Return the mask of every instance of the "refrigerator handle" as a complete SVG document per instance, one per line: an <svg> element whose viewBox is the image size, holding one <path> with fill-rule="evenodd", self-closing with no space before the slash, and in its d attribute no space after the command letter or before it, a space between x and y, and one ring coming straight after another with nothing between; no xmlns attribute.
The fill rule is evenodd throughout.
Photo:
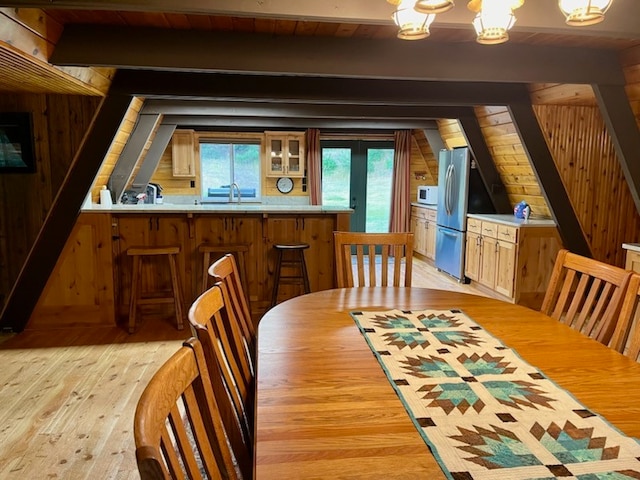
<svg viewBox="0 0 640 480"><path fill-rule="evenodd" d="M454 195L453 188L453 176L455 172L453 164L450 164L447 170L446 179L446 210L448 215L452 215L453 193Z"/></svg>

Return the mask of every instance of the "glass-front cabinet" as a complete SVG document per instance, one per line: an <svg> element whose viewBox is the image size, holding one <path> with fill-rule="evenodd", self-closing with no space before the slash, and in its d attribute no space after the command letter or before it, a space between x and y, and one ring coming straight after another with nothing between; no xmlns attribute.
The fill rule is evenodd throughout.
<svg viewBox="0 0 640 480"><path fill-rule="evenodd" d="M305 165L305 136L304 132L265 132L265 171L267 177L280 177L284 176L293 177L304 177Z"/></svg>

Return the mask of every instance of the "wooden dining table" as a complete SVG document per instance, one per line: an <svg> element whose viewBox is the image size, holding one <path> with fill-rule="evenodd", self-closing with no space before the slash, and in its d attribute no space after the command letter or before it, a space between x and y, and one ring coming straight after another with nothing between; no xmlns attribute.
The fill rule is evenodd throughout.
<svg viewBox="0 0 640 480"><path fill-rule="evenodd" d="M640 364L534 310L486 297L433 289L380 287L325 290L300 296L286 301L269 310L260 321L257 345L255 451L255 479L363 479L446 478L414 425L385 374L350 314L354 311L441 309L459 309L571 394L586 407L600 414L625 434L640 438Z"/></svg>

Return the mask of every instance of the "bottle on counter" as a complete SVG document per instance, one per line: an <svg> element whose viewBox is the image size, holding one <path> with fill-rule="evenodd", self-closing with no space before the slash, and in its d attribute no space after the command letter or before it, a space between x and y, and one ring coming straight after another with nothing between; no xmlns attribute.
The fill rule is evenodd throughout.
<svg viewBox="0 0 640 480"><path fill-rule="evenodd" d="M106 186L102 186L102 188L100 191L100 204L104 206L111 206L112 204L112 200L111 193L107 188Z"/></svg>

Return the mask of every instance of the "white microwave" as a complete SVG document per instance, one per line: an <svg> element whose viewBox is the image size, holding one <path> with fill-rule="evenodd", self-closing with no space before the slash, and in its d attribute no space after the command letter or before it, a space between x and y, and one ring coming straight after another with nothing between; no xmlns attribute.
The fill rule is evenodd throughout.
<svg viewBox="0 0 640 480"><path fill-rule="evenodd" d="M433 205L437 205L438 193L438 186L418 186L417 195L417 202L422 204Z"/></svg>

